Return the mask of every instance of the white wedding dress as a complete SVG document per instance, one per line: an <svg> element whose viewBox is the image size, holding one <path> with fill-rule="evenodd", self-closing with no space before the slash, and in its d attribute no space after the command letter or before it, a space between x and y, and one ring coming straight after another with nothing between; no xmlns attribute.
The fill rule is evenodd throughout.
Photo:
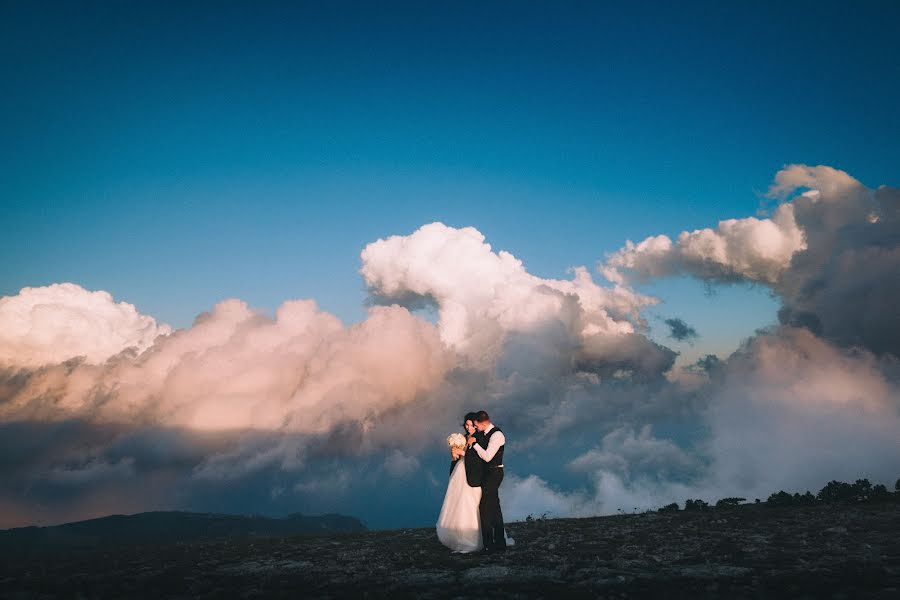
<svg viewBox="0 0 900 600"><path fill-rule="evenodd" d="M479 512L479 505L482 494L481 487L470 487L467 482L464 459L459 459L453 467L444 500L436 527L437 535L440 542L455 552L466 553L481 550L483 545ZM509 546L515 542L504 533Z"/></svg>

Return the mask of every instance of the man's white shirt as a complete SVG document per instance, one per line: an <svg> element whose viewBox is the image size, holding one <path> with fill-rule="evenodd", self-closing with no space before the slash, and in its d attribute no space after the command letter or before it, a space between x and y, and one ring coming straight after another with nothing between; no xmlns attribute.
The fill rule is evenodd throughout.
<svg viewBox="0 0 900 600"><path fill-rule="evenodd" d="M490 437L487 448L483 449L478 443L474 443L473 447L480 458L486 462L488 462L493 459L500 447L505 444L505 438L502 431L499 431ZM495 428L492 424L484 433L485 435ZM496 465L501 468L504 465Z"/></svg>

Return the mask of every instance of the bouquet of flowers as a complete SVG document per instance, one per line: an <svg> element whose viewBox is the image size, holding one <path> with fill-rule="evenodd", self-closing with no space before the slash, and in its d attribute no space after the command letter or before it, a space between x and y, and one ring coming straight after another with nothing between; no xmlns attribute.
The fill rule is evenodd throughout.
<svg viewBox="0 0 900 600"><path fill-rule="evenodd" d="M447 438L447 442L449 447L454 448L465 449L467 444L466 438L463 434L459 433L452 433Z"/></svg>

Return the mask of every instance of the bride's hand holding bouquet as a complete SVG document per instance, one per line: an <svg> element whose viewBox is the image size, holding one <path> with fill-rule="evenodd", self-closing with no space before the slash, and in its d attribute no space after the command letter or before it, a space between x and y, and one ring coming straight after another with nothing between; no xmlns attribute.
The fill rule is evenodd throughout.
<svg viewBox="0 0 900 600"><path fill-rule="evenodd" d="M454 460L460 458L465 455L467 442L465 436L460 433L453 433L447 437L447 442Z"/></svg>

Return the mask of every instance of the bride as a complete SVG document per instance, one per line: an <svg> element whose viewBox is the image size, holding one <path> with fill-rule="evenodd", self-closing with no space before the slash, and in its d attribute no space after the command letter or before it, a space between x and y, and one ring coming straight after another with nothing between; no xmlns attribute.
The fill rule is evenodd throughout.
<svg viewBox="0 0 900 600"><path fill-rule="evenodd" d="M451 447L452 461L450 478L436 528L439 541L455 552L466 553L483 549L483 545L479 512L479 505L482 495L481 482L483 475L484 463L471 446L467 448L464 442L462 447ZM475 413L469 413L465 416L463 425L468 436L477 435L475 425ZM513 540L507 536L507 545L513 545Z"/></svg>

